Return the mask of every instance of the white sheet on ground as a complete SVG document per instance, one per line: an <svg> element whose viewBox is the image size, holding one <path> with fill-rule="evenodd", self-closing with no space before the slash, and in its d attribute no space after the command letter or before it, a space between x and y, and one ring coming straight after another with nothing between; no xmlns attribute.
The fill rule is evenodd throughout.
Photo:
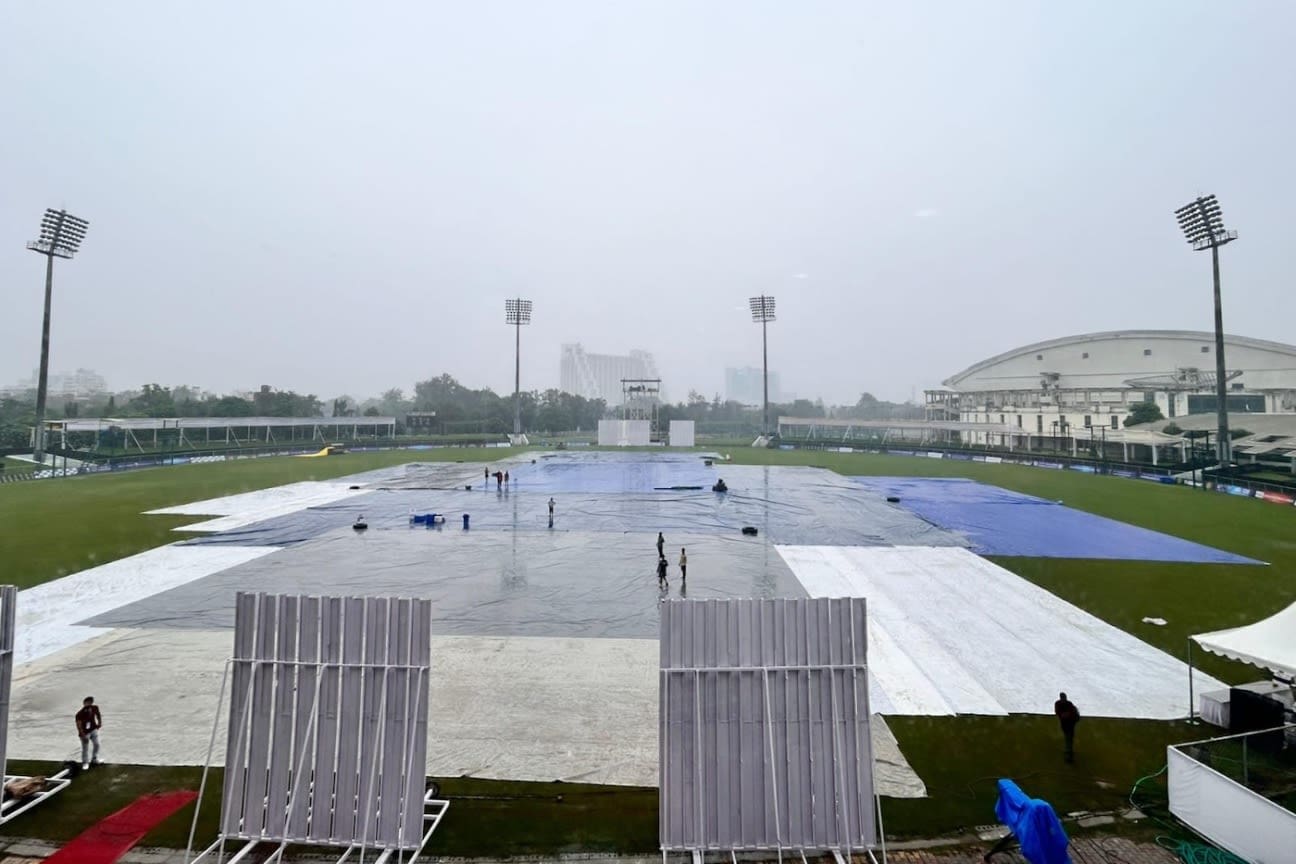
<svg viewBox="0 0 1296 864"><path fill-rule="evenodd" d="M26 663L107 632L100 628L77 626L78 622L276 551L274 547L194 546L168 545L82 571L20 592L18 597L16 640L14 652L15 663Z"/></svg>
<svg viewBox="0 0 1296 864"><path fill-rule="evenodd" d="M883 714L916 715L1037 713L1050 715L1057 692L1064 690L1086 716L1171 719L1189 714L1186 664L1018 576L962 548L778 546L778 550L811 596L860 596L868 599L872 707ZM1202 673L1193 673L1197 691L1220 689L1221 683Z"/></svg>
<svg viewBox="0 0 1296 864"><path fill-rule="evenodd" d="M427 771L432 775L546 781L559 779L617 785L656 786L658 763L657 716L659 647L656 640L437 636L432 641L432 678ZM232 650L232 631L119 629L100 633L93 639L17 668L13 692L10 754L12 758L62 760L78 745L67 722L85 694L94 693L105 715L104 759L121 763L200 765L205 759L225 663ZM876 716L872 725L878 792L889 797L922 797L926 791L883 721ZM216 764L223 763L224 718L218 726Z"/></svg>
<svg viewBox="0 0 1296 864"><path fill-rule="evenodd" d="M291 484L147 511L145 515L207 515L222 517L173 529L184 532L213 532L237 529L264 520L294 513L310 507L326 505L352 496L365 494L365 489L351 490L348 483L305 481Z"/></svg>

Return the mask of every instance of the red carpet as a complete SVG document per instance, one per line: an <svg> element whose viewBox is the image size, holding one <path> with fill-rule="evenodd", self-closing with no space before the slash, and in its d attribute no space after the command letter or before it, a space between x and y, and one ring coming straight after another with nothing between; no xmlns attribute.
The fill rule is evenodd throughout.
<svg viewBox="0 0 1296 864"><path fill-rule="evenodd" d="M179 791L156 795L143 796L128 806L105 818L70 841L46 860L46 864L114 864L146 834L160 823L196 798L196 793L189 791Z"/></svg>

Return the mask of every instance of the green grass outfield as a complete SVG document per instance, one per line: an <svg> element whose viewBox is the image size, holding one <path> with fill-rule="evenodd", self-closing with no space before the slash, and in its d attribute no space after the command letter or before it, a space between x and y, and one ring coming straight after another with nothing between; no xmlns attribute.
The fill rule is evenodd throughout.
<svg viewBox="0 0 1296 864"><path fill-rule="evenodd" d="M1180 658L1185 655L1188 634L1249 623L1296 602L1296 508L1143 481L1026 467L877 455L735 449L727 449L737 464L817 465L848 475L969 477L1269 562L1269 567L996 557L995 562ZM883 802L888 837L938 836L993 822L994 779L1014 776L1030 794L1051 801L1060 812L1122 807L1135 780L1162 767L1166 744L1209 735L1211 729L1184 723L1087 718L1078 729L1076 764L1062 762L1060 734L1052 717L900 717L888 719L906 756L928 785L929 799ZM275 458L148 469L117 474L0 485L0 562L4 580L25 587L172 541L171 528L202 517L140 516L150 509L303 480L324 479L410 461L494 461L512 451L477 449L352 454L324 459ZM548 854L574 850L643 852L655 847L656 795L654 790L457 780L445 783L454 803L436 842L438 855ZM63 839L149 790L193 784L194 770L116 767L80 781L48 805L13 822L4 833ZM1197 652L1198 667L1232 683L1265 677L1260 670ZM185 836L192 808L161 826L146 842L174 845ZM1165 628L1141 624L1143 616L1165 617Z"/></svg>

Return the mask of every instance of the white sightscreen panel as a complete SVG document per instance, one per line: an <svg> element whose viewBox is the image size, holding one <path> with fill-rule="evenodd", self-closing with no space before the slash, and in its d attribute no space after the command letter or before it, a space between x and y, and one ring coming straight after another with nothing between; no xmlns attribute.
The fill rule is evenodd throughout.
<svg viewBox="0 0 1296 864"><path fill-rule="evenodd" d="M687 420L670 420L669 447L695 447L695 421Z"/></svg>
<svg viewBox="0 0 1296 864"><path fill-rule="evenodd" d="M663 849L860 849L874 844L876 836L866 661L866 617L862 598L835 599L670 601L663 606L661 631L660 828Z"/></svg>
<svg viewBox="0 0 1296 864"><path fill-rule="evenodd" d="M599 420L598 446L646 446L650 444L651 428L651 422L647 420Z"/></svg>
<svg viewBox="0 0 1296 864"><path fill-rule="evenodd" d="M397 849L416 849L422 837L423 766L426 762L431 610L429 601L380 598L323 598L240 593L236 600L235 652L222 830L227 836L348 845L354 843Z"/></svg>
<svg viewBox="0 0 1296 864"><path fill-rule="evenodd" d="M1203 835L1246 861L1267 862L1289 861L1296 846L1296 815L1234 782L1170 746L1167 750L1169 806L1174 815Z"/></svg>
<svg viewBox="0 0 1296 864"><path fill-rule="evenodd" d="M13 674L17 594L16 586L0 586L0 770L7 771L7 738Z"/></svg>

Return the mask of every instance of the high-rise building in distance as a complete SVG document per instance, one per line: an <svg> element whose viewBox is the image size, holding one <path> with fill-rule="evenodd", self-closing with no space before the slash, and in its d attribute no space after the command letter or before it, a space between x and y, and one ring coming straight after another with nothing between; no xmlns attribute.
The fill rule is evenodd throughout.
<svg viewBox="0 0 1296 864"><path fill-rule="evenodd" d="M740 368L725 368L725 397L727 401L736 401L746 405L762 405L764 401L764 393L762 369L757 367L744 367ZM778 373L771 371L769 375L769 399L772 404L783 400Z"/></svg>
<svg viewBox="0 0 1296 864"><path fill-rule="evenodd" d="M635 378L660 378L652 353L640 350L631 350L628 355L614 355L587 353L579 342L561 345L560 387L563 391L591 399L602 399L610 406L619 406L622 401L622 379Z"/></svg>

